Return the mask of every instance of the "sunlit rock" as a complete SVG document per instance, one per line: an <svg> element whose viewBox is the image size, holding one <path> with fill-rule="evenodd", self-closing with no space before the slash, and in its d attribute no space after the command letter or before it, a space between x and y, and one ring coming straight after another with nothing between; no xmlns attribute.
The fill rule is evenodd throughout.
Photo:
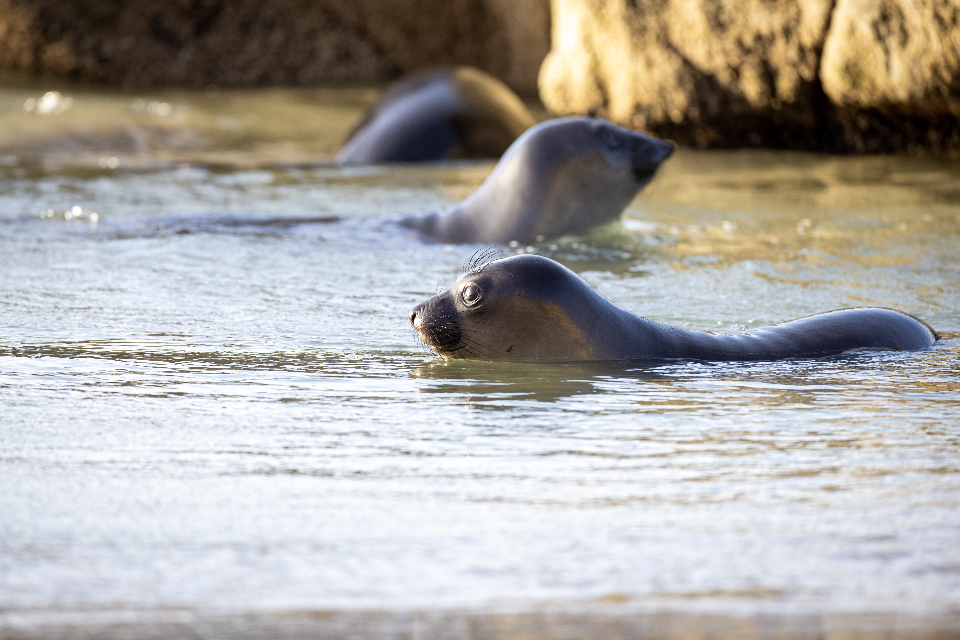
<svg viewBox="0 0 960 640"><path fill-rule="evenodd" d="M843 106L869 107L896 104L917 114L947 111L960 115L960 5L936 0L844 0L838 4L824 48L821 72L825 92L835 104Z"/></svg>
<svg viewBox="0 0 960 640"><path fill-rule="evenodd" d="M672 0L665 2L654 0L552 0L552 46L539 75L540 95L547 107L560 114L594 113L695 146L766 146L847 151L877 151L922 148L942 149L960 146L960 130L956 118L960 101L960 7L947 2L894 0Z"/></svg>
<svg viewBox="0 0 960 640"><path fill-rule="evenodd" d="M960 116L960 4L935 0L840 0L834 13L829 34L825 43L820 69L824 91L839 112L844 136L857 147L870 147L872 138L885 135L896 142L895 147L922 146L925 141L935 147L959 147L960 143L957 121Z"/></svg>

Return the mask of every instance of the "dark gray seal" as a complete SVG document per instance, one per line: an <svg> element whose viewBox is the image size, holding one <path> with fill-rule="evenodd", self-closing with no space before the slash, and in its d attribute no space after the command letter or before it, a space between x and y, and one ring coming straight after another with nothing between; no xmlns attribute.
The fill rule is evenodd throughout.
<svg viewBox="0 0 960 640"><path fill-rule="evenodd" d="M389 87L350 134L335 160L339 163L383 163L459 159L497 158L527 129L535 124L533 116L515 93L499 80L476 69L464 67L424 72L400 81Z"/></svg>
<svg viewBox="0 0 960 640"><path fill-rule="evenodd" d="M570 117L543 122L528 130L509 148L485 182L467 199L442 211L410 216L400 222L426 237L448 243L508 243L579 232L617 219L641 189L650 182L659 166L674 150L672 143L616 125L606 120L587 117Z"/></svg>
<svg viewBox="0 0 960 640"><path fill-rule="evenodd" d="M548 258L532 255L522 255L495 261L467 272L447 291L415 307L408 316L418 334L435 353L448 358L533 361L621 360L646 359L685 359L715 361L749 361L823 357L861 348L913 350L931 347L939 337L925 322L904 313L886 308L855 308L827 312L751 331L739 333L710 333L661 324L633 315L610 302L572 271Z"/></svg>

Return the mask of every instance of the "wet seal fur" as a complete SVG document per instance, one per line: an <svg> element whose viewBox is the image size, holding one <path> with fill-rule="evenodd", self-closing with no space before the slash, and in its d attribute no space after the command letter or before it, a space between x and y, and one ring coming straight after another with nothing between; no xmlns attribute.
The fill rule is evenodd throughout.
<svg viewBox="0 0 960 640"><path fill-rule="evenodd" d="M470 67L457 67L424 72L398 82L389 87L349 135L336 159L338 163L376 163L409 162L454 159L498 158L527 129L535 124L534 118L518 96L506 85L492 76Z"/></svg>
<svg viewBox="0 0 960 640"><path fill-rule="evenodd" d="M611 303L571 270L547 258L528 254L497 260L467 271L449 290L422 303L410 312L409 318L421 339L437 354L449 358L531 361L625 360L644 359L684 359L708 361L764 361L791 358L817 358L862 348L914 350L930 347L940 338L926 323L906 313L884 308L854 308L827 312L747 332L733 333L713 333L660 324L632 314Z"/></svg>
<svg viewBox="0 0 960 640"><path fill-rule="evenodd" d="M444 210L405 217L400 223L431 239L451 243L506 243L512 241L532 241L539 238L579 232L617 219L641 189L652 180L658 167L674 150L672 143L616 125L606 120L588 117L570 117L543 122L525 132L507 151L483 184L467 199Z"/></svg>

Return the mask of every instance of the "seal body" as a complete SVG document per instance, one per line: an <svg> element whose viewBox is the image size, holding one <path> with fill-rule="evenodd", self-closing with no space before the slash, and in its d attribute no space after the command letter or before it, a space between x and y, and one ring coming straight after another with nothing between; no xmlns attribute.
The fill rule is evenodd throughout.
<svg viewBox="0 0 960 640"><path fill-rule="evenodd" d="M549 259L531 254L498 260L464 274L451 289L420 304L411 311L410 320L420 337L436 354L451 358L534 361L685 359L715 361L741 361L823 357L858 348L914 350L932 346L939 337L926 323L905 313L885 308L854 308L823 313L748 332L715 334L656 323L630 313L611 303L571 270Z"/></svg>
<svg viewBox="0 0 960 640"><path fill-rule="evenodd" d="M338 163L376 163L409 162L464 158L497 158L527 129L535 123L532 115L516 94L499 80L476 69L464 67L427 71L393 84L370 109L348 137L336 159Z"/></svg>
<svg viewBox="0 0 960 640"><path fill-rule="evenodd" d="M510 241L532 241L538 238L579 232L617 219L641 189L650 182L659 166L673 152L674 144L596 118L572 117L543 122L526 131L508 150L482 185L467 199L444 210L405 217L400 223L416 230L422 235L442 242L463 243L506 243Z"/></svg>

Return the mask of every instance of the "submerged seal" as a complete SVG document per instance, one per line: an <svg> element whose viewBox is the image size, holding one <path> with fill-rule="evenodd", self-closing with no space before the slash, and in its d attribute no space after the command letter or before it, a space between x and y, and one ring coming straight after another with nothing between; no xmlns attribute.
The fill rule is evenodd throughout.
<svg viewBox="0 0 960 640"><path fill-rule="evenodd" d="M500 156L518 136L535 123L533 116L513 91L494 77L468 66L423 72L390 86L350 134L335 161L341 163L373 163L408 162L463 158L495 158Z"/></svg>
<svg viewBox="0 0 960 640"><path fill-rule="evenodd" d="M658 167L674 150L672 143L616 125L606 120L587 117L569 117L543 122L528 130L509 148L485 182L467 199L444 210L410 216L400 222L423 235L442 242L459 243L505 243L511 241L531 241L540 236L548 237L578 232L617 219L640 190L651 181Z"/></svg>
<svg viewBox="0 0 960 640"><path fill-rule="evenodd" d="M748 332L715 334L657 323L631 314L610 302L572 271L548 258L528 254L498 260L468 271L447 291L415 307L408 316L418 334L434 352L448 358L533 361L616 360L673 358L711 361L768 360L823 357L858 348L914 350L932 346L939 337L926 323L905 313L885 308L854 308L823 313Z"/></svg>

